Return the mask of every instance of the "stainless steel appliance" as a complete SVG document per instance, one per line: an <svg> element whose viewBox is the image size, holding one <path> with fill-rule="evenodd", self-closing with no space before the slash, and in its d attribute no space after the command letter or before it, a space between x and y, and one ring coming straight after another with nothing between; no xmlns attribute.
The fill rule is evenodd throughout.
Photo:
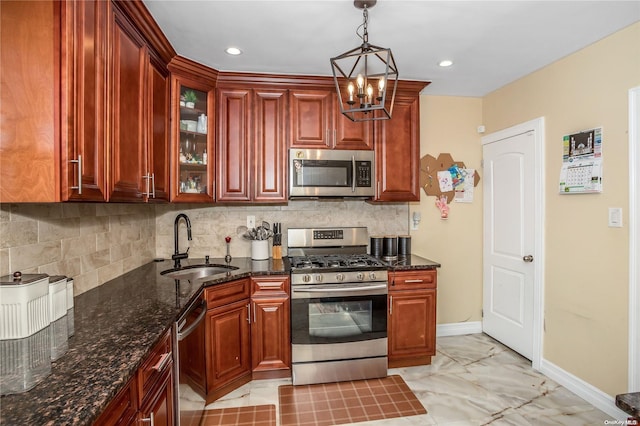
<svg viewBox="0 0 640 426"><path fill-rule="evenodd" d="M174 350L175 356L174 363L176 371L175 378L176 424L180 426L199 426L206 403L205 334L204 320L206 315L206 303L201 295L193 301L174 325Z"/></svg>
<svg viewBox="0 0 640 426"><path fill-rule="evenodd" d="M375 158L374 151L350 150L303 149L293 148L289 150L289 172L290 180L289 197L370 197L375 195Z"/></svg>
<svg viewBox="0 0 640 426"><path fill-rule="evenodd" d="M365 379L387 376L387 266L378 259L366 254L368 239L367 228L342 228L288 229L288 252L291 265L291 286L292 377L294 385Z"/></svg>

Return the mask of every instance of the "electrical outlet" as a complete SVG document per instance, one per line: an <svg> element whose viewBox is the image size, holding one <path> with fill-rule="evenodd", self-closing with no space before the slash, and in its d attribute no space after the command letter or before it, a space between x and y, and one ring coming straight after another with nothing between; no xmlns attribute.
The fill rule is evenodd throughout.
<svg viewBox="0 0 640 426"><path fill-rule="evenodd" d="M254 228L255 228L255 216L251 215L248 215L247 218L247 228L251 229Z"/></svg>

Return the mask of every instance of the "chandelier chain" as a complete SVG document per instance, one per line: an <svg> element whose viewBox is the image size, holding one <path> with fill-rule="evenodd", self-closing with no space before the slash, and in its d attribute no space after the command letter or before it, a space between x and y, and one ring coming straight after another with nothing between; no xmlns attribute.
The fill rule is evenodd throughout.
<svg viewBox="0 0 640 426"><path fill-rule="evenodd" d="M363 42L363 44L366 48L368 45L368 10L366 4L365 4L363 8L363 23L359 26L358 26L356 30L356 34ZM360 29L364 30L363 31L362 36L360 33Z"/></svg>

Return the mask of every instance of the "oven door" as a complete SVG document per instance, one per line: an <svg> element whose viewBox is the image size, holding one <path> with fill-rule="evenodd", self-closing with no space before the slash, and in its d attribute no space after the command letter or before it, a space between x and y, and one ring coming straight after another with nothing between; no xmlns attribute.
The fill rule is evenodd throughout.
<svg viewBox="0 0 640 426"><path fill-rule="evenodd" d="M292 308L291 317L292 345L327 345L341 343L368 341L387 338L387 283L380 283L320 285L311 285L293 286L291 304Z"/></svg>

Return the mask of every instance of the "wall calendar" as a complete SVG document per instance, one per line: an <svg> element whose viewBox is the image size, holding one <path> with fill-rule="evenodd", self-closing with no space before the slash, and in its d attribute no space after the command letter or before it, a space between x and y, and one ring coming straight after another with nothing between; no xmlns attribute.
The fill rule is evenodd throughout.
<svg viewBox="0 0 640 426"><path fill-rule="evenodd" d="M563 136L563 162L560 173L559 190L559 194L572 194L595 193L602 192L602 127L592 129L569 135Z"/></svg>

